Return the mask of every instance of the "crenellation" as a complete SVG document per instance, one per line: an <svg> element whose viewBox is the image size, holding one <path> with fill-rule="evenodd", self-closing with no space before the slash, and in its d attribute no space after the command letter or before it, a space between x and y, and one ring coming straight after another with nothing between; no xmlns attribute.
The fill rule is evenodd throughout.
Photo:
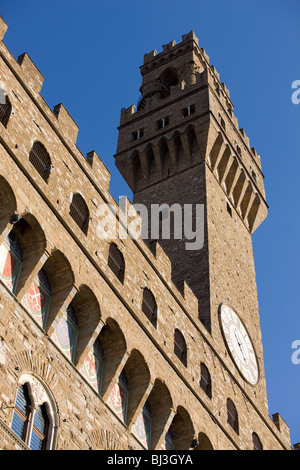
<svg viewBox="0 0 300 470"><path fill-rule="evenodd" d="M61 103L53 107L53 114L57 119L58 123L58 127L65 139L73 144L76 144L77 137L79 128L62 103Z"/></svg>
<svg viewBox="0 0 300 470"><path fill-rule="evenodd" d="M35 93L36 95L40 93L44 80L43 76L31 59L26 52L18 56L17 62L22 70L22 74L24 78L24 81L31 91Z"/></svg>
<svg viewBox="0 0 300 470"><path fill-rule="evenodd" d="M110 182L111 174L100 158L94 150L87 153L87 157L86 159L88 164L89 164L93 171L93 177L97 183L99 187L101 187L106 191L108 191Z"/></svg>
<svg viewBox="0 0 300 470"><path fill-rule="evenodd" d="M0 40L4 40L3 39L8 28L8 26L1 15L0 16Z"/></svg>
<svg viewBox="0 0 300 470"><path fill-rule="evenodd" d="M134 105L121 111L120 142L121 153L115 157L135 190L144 191L140 202L155 203L160 192L165 202L174 203L179 194L183 204L195 201L204 207L205 224L203 248L184 252L182 240L176 240L171 251L167 249L169 241L144 239L140 235L143 214L124 196L117 203L109 192L110 173L95 151L89 151L85 157L76 146L78 126L61 103L50 110L39 93L43 78L26 54L19 60L19 66L11 60L10 53L1 44L1 84L8 92L15 112L4 125L0 124L1 159L0 192L2 210L0 215L1 267L5 266L7 256L15 256L15 266L21 266L18 276L7 279L0 269L0 394L10 408L2 407L0 421L1 446L8 449L26 447L12 426L18 387L30 379L46 396L50 419L46 441L50 449L163 449L167 432L171 430L174 450L188 450L194 438L200 440L197 449L251 449L253 422L265 448L289 448L288 428L277 418L278 428L269 422L260 342L250 233L264 217L260 196L250 179L250 169L244 155L239 159L234 149L235 128L224 110L230 103L226 88L221 86L221 97L209 96L208 82L214 90L218 77L213 66L204 68L209 59L192 30L177 46L174 41L164 45L161 55L154 51L145 55L146 65L142 72L155 81L157 72L167 82L161 96L152 96L150 107L137 111ZM243 313L258 352L261 374L259 385L255 389L240 375L225 348L218 323L218 307L224 300L231 302ZM150 445L138 435L137 419L143 421L147 407L151 407L151 428ZM109 234L120 221L122 226L113 237L105 237L101 231L101 206L110 214ZM239 417L240 433L228 424L227 397L235 401ZM46 149L39 154L38 161L47 167L40 168L30 153L37 138ZM234 195L241 202L229 215L226 200L234 201ZM6 244L17 240L22 250L8 253ZM131 140L131 134L142 127L145 131L139 142ZM116 397L126 400L126 408L114 405ZM202 378L201 363L208 368L209 376ZM211 393L205 387L204 378L210 383ZM76 195L81 205L72 206ZM38 311L34 310L33 298L37 300ZM239 138L248 140L241 129ZM252 150L253 159L258 159L256 151ZM0 32L6 27L0 20ZM141 168L134 167L141 158ZM210 316L210 324L203 322Z"/></svg>

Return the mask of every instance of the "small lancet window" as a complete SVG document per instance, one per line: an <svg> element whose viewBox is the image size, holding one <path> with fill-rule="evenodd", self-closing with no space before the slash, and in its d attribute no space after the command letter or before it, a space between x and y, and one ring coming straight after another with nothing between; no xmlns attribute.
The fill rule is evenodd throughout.
<svg viewBox="0 0 300 470"><path fill-rule="evenodd" d="M111 243L109 249L108 261L108 265L113 272L122 284L124 281L125 263L124 258L121 252L115 243Z"/></svg>
<svg viewBox="0 0 300 470"><path fill-rule="evenodd" d="M7 94L6 93L3 89L0 89L0 120L1 124L5 127L7 127L9 119L11 114L12 108L10 101Z"/></svg>
<svg viewBox="0 0 300 470"><path fill-rule="evenodd" d="M188 107L183 108L183 117L186 117L191 115L195 113L195 105L193 104L191 105L186 106Z"/></svg>
<svg viewBox="0 0 300 470"><path fill-rule="evenodd" d="M47 183L50 173L51 169L51 160L49 154L44 146L40 142L36 141L33 145L29 155L29 160L33 166L41 176Z"/></svg>
<svg viewBox="0 0 300 470"><path fill-rule="evenodd" d="M228 398L227 401L227 421L228 423L233 429L237 434L239 434L239 430L238 415L236 408L234 404L231 399Z"/></svg>
<svg viewBox="0 0 300 470"><path fill-rule="evenodd" d="M156 328L157 324L157 307L155 299L152 293L149 289L145 288L143 291L142 311L150 321L155 328Z"/></svg>
<svg viewBox="0 0 300 470"><path fill-rule="evenodd" d="M212 396L211 381L211 377L209 372L208 369L205 364L202 363L201 366L201 373L200 386L204 391L209 398L213 397Z"/></svg>
<svg viewBox="0 0 300 470"><path fill-rule="evenodd" d="M258 436L254 431L252 435L253 445L253 450L263 450L263 446L261 442L259 437Z"/></svg>
<svg viewBox="0 0 300 470"><path fill-rule="evenodd" d="M184 365L187 366L187 350L186 343L184 337L181 332L177 329L175 330L174 339L174 352Z"/></svg>
<svg viewBox="0 0 300 470"><path fill-rule="evenodd" d="M89 218L89 211L84 199L79 193L75 193L73 196L72 201L70 207L70 214L71 216L82 231L86 235L88 230Z"/></svg>

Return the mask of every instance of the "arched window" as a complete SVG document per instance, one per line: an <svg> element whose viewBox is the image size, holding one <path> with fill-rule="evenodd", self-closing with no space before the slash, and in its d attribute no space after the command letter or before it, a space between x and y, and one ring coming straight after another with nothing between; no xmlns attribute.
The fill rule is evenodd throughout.
<svg viewBox="0 0 300 470"><path fill-rule="evenodd" d="M177 329L175 330L174 339L174 352L184 365L187 366L187 350L186 343L184 337L181 332Z"/></svg>
<svg viewBox="0 0 300 470"><path fill-rule="evenodd" d="M201 363L201 371L200 386L204 391L209 398L213 397L212 396L211 381L211 377L209 372L208 369L205 364Z"/></svg>
<svg viewBox="0 0 300 470"><path fill-rule="evenodd" d="M23 251L21 245L17 236L13 228L0 247L0 277L3 283L15 294L18 281L21 270L22 265Z"/></svg>
<svg viewBox="0 0 300 470"><path fill-rule="evenodd" d="M120 282L124 283L124 277L125 265L124 258L121 252L116 245L117 244L111 243L109 248L108 265L113 272L120 281Z"/></svg>
<svg viewBox="0 0 300 470"><path fill-rule="evenodd" d="M19 438L21 438L31 450L44 450L52 448L55 428L55 422L54 407L50 396L38 379L26 373L20 380L18 388L11 428Z"/></svg>
<svg viewBox="0 0 300 470"><path fill-rule="evenodd" d="M149 289L145 288L143 291L142 311L150 321L155 328L156 328L157 324L157 307L155 299L152 293Z"/></svg>
<svg viewBox="0 0 300 470"><path fill-rule="evenodd" d="M147 400L136 421L133 426L132 431L133 435L139 440L146 449L150 449L151 441L151 409L148 401Z"/></svg>
<svg viewBox="0 0 300 470"><path fill-rule="evenodd" d="M24 441L26 441L26 439L28 428L31 401L29 396L28 389L27 385L22 385L18 387L18 388L13 417L11 429Z"/></svg>
<svg viewBox="0 0 300 470"><path fill-rule="evenodd" d="M237 434L239 434L239 430L238 415L236 408L234 404L231 399L228 398L227 401L227 421Z"/></svg>
<svg viewBox="0 0 300 470"><path fill-rule="evenodd" d="M119 377L118 382L114 386L107 401L107 403L117 416L126 424L127 417L128 397L128 380L124 370L123 370Z"/></svg>
<svg viewBox="0 0 300 470"><path fill-rule="evenodd" d="M165 439L161 447L161 450L174 450L174 440L172 431L169 429L165 436Z"/></svg>
<svg viewBox="0 0 300 470"><path fill-rule="evenodd" d="M71 216L82 231L86 235L88 230L89 218L89 211L87 206L83 198L79 193L75 193L73 196L72 201L70 207L70 214Z"/></svg>
<svg viewBox="0 0 300 470"><path fill-rule="evenodd" d="M73 362L74 362L78 331L78 320L75 312L71 304L66 311L60 319L52 335L53 340L59 347L66 356Z"/></svg>
<svg viewBox="0 0 300 470"><path fill-rule="evenodd" d="M3 89L0 89L0 120L1 124L5 127L7 127L7 126L12 109L12 107L9 99L7 94L6 93Z"/></svg>
<svg viewBox="0 0 300 470"><path fill-rule="evenodd" d="M259 437L258 436L254 431L252 435L253 445L253 450L263 450L263 446L261 442Z"/></svg>
<svg viewBox="0 0 300 470"><path fill-rule="evenodd" d="M51 168L51 160L49 155L47 151L41 142L35 141L29 155L29 160L34 167L44 180L47 182L50 174Z"/></svg>
<svg viewBox="0 0 300 470"><path fill-rule="evenodd" d="M22 300L22 304L26 309L45 330L48 315L51 297L51 286L45 271L41 269L36 277L29 287L27 291Z"/></svg>
<svg viewBox="0 0 300 470"><path fill-rule="evenodd" d="M101 395L103 372L104 351L103 350L100 338L98 337L95 342L92 348L86 357L81 367L80 372L85 376L87 380L94 389Z"/></svg>

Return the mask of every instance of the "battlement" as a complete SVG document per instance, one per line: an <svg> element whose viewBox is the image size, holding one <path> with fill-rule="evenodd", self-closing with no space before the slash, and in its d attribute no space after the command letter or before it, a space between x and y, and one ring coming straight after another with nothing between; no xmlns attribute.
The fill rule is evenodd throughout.
<svg viewBox="0 0 300 470"><path fill-rule="evenodd" d="M69 148L75 159L89 172L91 177L99 187L108 192L110 177L110 173L95 152L90 152L87 158L82 154L76 145L79 128L71 115L62 103L54 106L53 111L44 100L41 95L41 91L44 80L44 77L38 68L26 52L18 56L17 61L12 55L1 40L0 47L0 57L8 64L14 74L18 77L20 82L35 102L37 108L42 114L45 121L54 129L58 136ZM0 17L0 37L4 38L5 33L8 27L2 17ZM42 134L43 132L42 125L34 121Z"/></svg>

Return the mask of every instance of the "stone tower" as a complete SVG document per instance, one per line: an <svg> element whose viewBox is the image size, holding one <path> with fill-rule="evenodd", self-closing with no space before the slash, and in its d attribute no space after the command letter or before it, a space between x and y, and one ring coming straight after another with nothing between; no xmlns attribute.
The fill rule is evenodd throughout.
<svg viewBox="0 0 300 470"><path fill-rule="evenodd" d="M278 413L269 418L266 392L251 239L251 234L267 213L259 157L250 149L244 132L237 127L228 93L193 34L185 35L181 44L169 43L161 54L147 54L142 69L143 81L138 109L122 110L119 141L116 162L134 192L134 202L149 206L165 204L160 221L162 232L172 209L190 206L193 224L200 222L199 247L185 230L183 239L177 237L177 228L169 239L153 232L153 223L149 224L150 238L123 236L123 230L116 236L102 236L100 220L103 206L110 217L109 229L131 219L140 221L137 210L125 197L119 206L109 191L110 173L94 150L83 156L77 145L78 126L62 103L50 108L40 93L44 77L26 52L15 59L2 40L8 27L0 16L0 403L0 449L111 450L133 450L290 449L289 429ZM139 212L145 225L144 213Z"/></svg>
<svg viewBox="0 0 300 470"><path fill-rule="evenodd" d="M171 236L166 240L159 231L159 241L171 260L173 280L180 290L184 280L198 298L198 317L226 355L223 337L237 368L235 375L243 372L239 360L247 362L250 358L237 358L240 343L234 345L236 331L224 331L220 321L220 310L222 303L230 306L237 314L236 322L241 321L253 344L259 372L249 371L248 382L255 382L255 390L251 389L262 408L266 407L266 393L263 370L263 356L251 235L268 214L260 158L255 149L250 147L249 140L243 129L239 128L227 88L220 81L219 75L204 50L199 47L197 38L192 32L182 37L182 42L176 45L174 41L163 46L163 51L157 55L157 50L145 55L141 71L142 78L141 95L137 108L122 109L116 160L117 166L133 191L135 204L144 204L151 214L151 204L161 205L161 226L164 219L175 212L175 207L181 206L183 218L185 205L193 205L193 226L203 230L203 244L199 247L196 242L188 250L186 236L179 239L174 236L175 225L171 223ZM150 216L148 220L150 247L152 240ZM196 205L202 205L204 212L196 212ZM163 205L168 208L164 215Z"/></svg>

